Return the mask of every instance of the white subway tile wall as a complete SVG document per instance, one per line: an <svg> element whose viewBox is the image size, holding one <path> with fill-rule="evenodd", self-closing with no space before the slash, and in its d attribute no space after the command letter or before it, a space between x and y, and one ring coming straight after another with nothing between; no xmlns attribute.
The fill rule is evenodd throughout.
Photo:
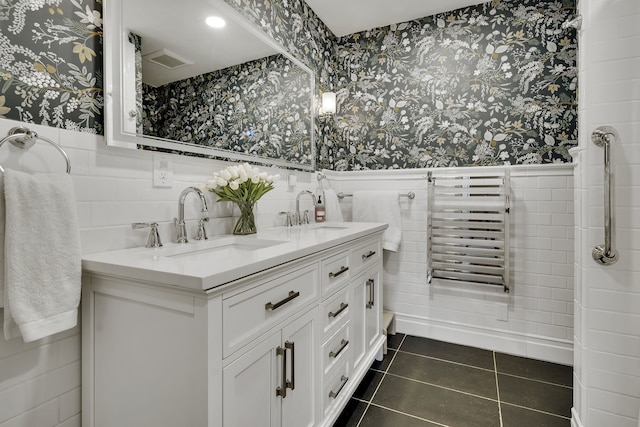
<svg viewBox="0 0 640 427"><path fill-rule="evenodd" d="M398 320L398 328L404 332L472 345L565 364L572 364L573 318L573 293L574 235L573 164L524 167L511 167L512 204L511 217L511 273L512 289L510 294L459 287L427 286L427 216L428 212L426 170L347 173L325 171L328 178L327 183L337 192L351 193L357 190L396 190L402 193L415 191L416 199L400 198L403 227L402 245L397 253L384 252L385 308L396 313ZM351 220L351 198L347 197L340 202L345 219ZM509 305L507 320L497 318L497 307L505 303ZM470 169L458 168L462 172Z"/></svg>
<svg viewBox="0 0 640 427"><path fill-rule="evenodd" d="M152 188L152 153L107 147L102 136L74 132L0 119L0 138L4 137L13 126L25 126L54 141L59 142L68 154L72 165L72 174L80 224L83 254L145 245L148 231L131 229L131 222L159 222L162 241L169 242L175 238L172 220L176 215L178 196L184 187L202 184L212 172L227 166L227 162L192 158L172 155L174 171L173 188ZM24 344L21 339L6 341L0 332L0 427L79 427L81 423L81 356L80 327L33 343ZM295 210L295 195L306 188L315 191L317 182L313 174L259 166L261 170L281 174L284 179L258 202L256 211L258 227L269 227L282 224L283 220L276 212ZM63 172L65 167L64 159L48 143L40 141L26 152L6 143L0 149L0 166L31 172ZM231 232L233 224L232 210L227 203L216 203L212 197L208 197L210 215L214 218L206 224L209 236ZM197 201L194 197L187 199L185 217L192 220L199 217ZM286 183L287 174L296 174L298 185L290 188ZM302 209L313 209L310 200L306 197L301 204ZM189 234L193 236L195 224L191 221Z"/></svg>
<svg viewBox="0 0 640 427"><path fill-rule="evenodd" d="M576 173L575 206L579 213L576 217L575 262L575 309L574 408L572 423L574 427L595 427L599 426L638 427L638 414L640 405L640 76L640 4L637 0L581 0L578 4L583 20L583 30L580 34L580 121L579 125L581 150ZM614 266L601 266L593 262L591 248L604 242L603 215L603 150L590 142L590 135L595 128L604 125L613 126L619 132L619 139L612 147L612 170L614 174L614 245L621 257Z"/></svg>

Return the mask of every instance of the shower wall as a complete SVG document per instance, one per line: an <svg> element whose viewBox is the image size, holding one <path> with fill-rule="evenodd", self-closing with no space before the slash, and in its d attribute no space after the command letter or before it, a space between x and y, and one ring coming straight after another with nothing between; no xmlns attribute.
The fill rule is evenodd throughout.
<svg viewBox="0 0 640 427"><path fill-rule="evenodd" d="M579 163L576 169L576 218L576 254L574 408L572 422L574 427L597 427L601 426L638 427L640 401L640 71L640 2L636 0L581 0L579 6L583 21L580 37L580 146ZM593 130L602 125L614 126L620 135L613 145L611 158L613 177L614 246L619 253L619 262L610 266L600 266L593 261L591 251L594 246L604 242L603 217L603 149L594 145L589 138Z"/></svg>
<svg viewBox="0 0 640 427"><path fill-rule="evenodd" d="M491 289L463 286L427 285L427 267L426 250L428 205L427 196L426 169L395 171L340 172L324 171L332 189L349 193L356 190L397 190L404 193L414 190L416 199L400 198L403 232L402 242L398 253L384 252L384 272L385 308L396 313L398 331L565 364L572 364L573 314L573 165L547 165L549 166L510 167L512 191L511 230L511 292L505 295L501 288ZM438 168L433 170L434 174L445 171L451 173L478 172L473 168ZM351 219L351 198L347 197L340 202L345 219ZM502 167L488 167L482 171L502 170Z"/></svg>

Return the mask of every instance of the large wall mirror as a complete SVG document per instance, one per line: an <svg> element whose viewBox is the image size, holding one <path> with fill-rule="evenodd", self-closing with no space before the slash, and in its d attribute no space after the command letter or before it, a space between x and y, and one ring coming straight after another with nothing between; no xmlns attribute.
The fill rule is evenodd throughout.
<svg viewBox="0 0 640 427"><path fill-rule="evenodd" d="M104 2L105 14L105 136L109 145L138 149L155 149L255 162L306 170L315 170L314 118L314 76L312 70L293 57L281 46L222 0L110 0ZM207 17L220 17L226 22L224 28L215 28L207 24Z"/></svg>

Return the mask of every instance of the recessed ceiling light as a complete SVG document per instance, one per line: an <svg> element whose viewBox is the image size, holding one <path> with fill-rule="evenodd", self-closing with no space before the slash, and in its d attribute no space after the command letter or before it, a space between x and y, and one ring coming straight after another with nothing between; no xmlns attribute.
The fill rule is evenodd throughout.
<svg viewBox="0 0 640 427"><path fill-rule="evenodd" d="M214 28L223 28L226 24L225 20L223 18L216 16L211 16L207 18L206 19L206 24Z"/></svg>

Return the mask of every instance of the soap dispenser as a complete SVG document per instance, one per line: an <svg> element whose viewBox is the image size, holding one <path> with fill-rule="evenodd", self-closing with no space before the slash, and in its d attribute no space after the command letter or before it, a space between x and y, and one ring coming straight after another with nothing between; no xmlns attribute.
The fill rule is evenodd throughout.
<svg viewBox="0 0 640 427"><path fill-rule="evenodd" d="M315 222L324 222L326 217L326 213L324 203L322 199L322 195L318 195L318 200L315 206Z"/></svg>

